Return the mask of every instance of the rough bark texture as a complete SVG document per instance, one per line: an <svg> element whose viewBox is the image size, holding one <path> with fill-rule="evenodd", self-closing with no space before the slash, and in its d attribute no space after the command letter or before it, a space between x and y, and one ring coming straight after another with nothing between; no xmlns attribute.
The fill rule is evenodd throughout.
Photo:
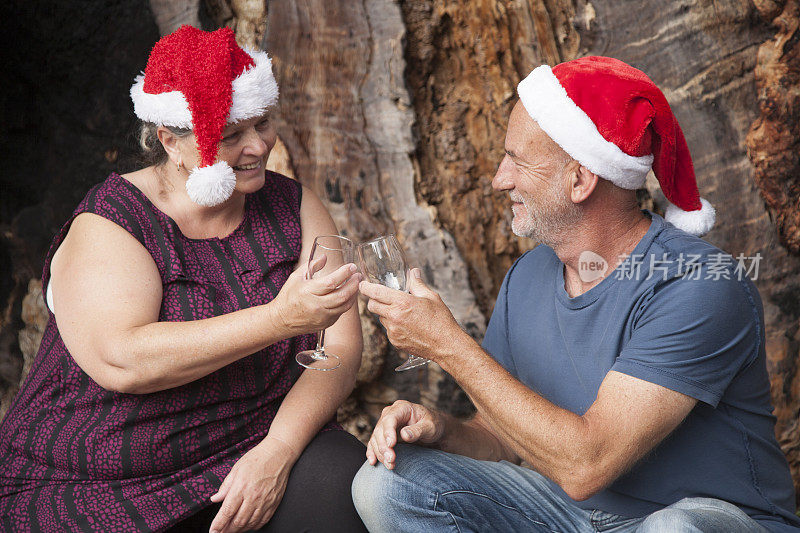
<svg viewBox="0 0 800 533"><path fill-rule="evenodd" d="M29 281L26 295L22 298L21 309L21 317L24 325L18 334L19 349L23 358L13 360L20 363L18 383L22 382L27 375L42 339L49 316L44 301L41 281L34 278ZM0 398L0 421L4 416L11 401L18 391L18 386L12 386L2 391Z"/></svg>
<svg viewBox="0 0 800 533"><path fill-rule="evenodd" d="M176 30L183 25L188 25L196 27L200 27L199 9L200 0L150 0L150 6L159 30L160 35L166 35Z"/></svg>
<svg viewBox="0 0 800 533"><path fill-rule="evenodd" d="M261 45L266 28L266 17L267 9L266 0L205 0L205 5L208 13L217 27L227 26L235 31L238 44L255 50Z"/></svg>
<svg viewBox="0 0 800 533"><path fill-rule="evenodd" d="M479 312L468 282L466 266L451 236L436 224L434 212L414 197L415 162L411 155L415 148L412 130L414 116L404 78L403 39L405 31L400 9L389 0L337 3L310 0L291 3L272 3L269 8L265 48L273 53L278 81L282 88L278 132L286 144L298 179L316 191L326 202L341 232L359 240L392 231L407 249L410 262L423 268L428 282L441 291L457 317L470 332L479 336L485 327L484 315ZM401 360L387 343L374 320L361 307L367 350L354 401L373 419L384 405L401 395L462 414L469 407L463 395L435 364L419 371L396 374L392 370ZM362 414L355 423L345 421L350 429L365 437L369 426Z"/></svg>
<svg viewBox="0 0 800 533"><path fill-rule="evenodd" d="M761 115L753 125L747 138L747 144L751 160L754 166L754 177L770 209L778 229L781 243L795 254L800 254L800 45L800 4L796 1L778 2L760 0L755 2L758 12L776 31L775 36L760 46L758 53L758 64L755 70L758 90L758 102Z"/></svg>
<svg viewBox="0 0 800 533"><path fill-rule="evenodd" d="M769 23L774 35L759 47L755 74L758 90L758 107L761 114L753 124L747 137L747 146L754 169L754 178L776 224L780 242L796 255L800 253L800 153L800 6L797 1L774 2L757 0L754 4L762 18ZM780 308L784 330L773 321L767 323L772 332L768 346L770 359L773 397L779 422L778 434L796 480L800 479L800 377L797 373L800 341L800 289L797 282L797 265L795 261L795 271L787 270L787 281L778 280L772 292L772 299Z"/></svg>
<svg viewBox="0 0 800 533"><path fill-rule="evenodd" d="M324 199L342 233L361 239L393 231L471 335L481 337L505 270L530 243L512 236L506 198L491 191L490 181L501 158L506 121L514 101L516 83L535 66L590 54L612 55L644 70L662 87L682 125L694 159L701 193L718 208L718 225L706 238L735 256L761 254L757 283L764 301L768 356L780 440L800 481L800 376L800 293L798 147L798 5L796 0L628 2L572 0L299 0L288 2L229 0L140 1L74 8L53 1L37 9L17 0L0 9L2 20L16 23L3 34L11 37L12 69L22 75L5 80L1 144L7 163L0 206L0 302L1 417L35 348L42 321L40 289L35 285L49 240L85 191L111 169L128 170L133 146L125 137L134 123L126 91L158 35L184 23L233 27L241 44L264 47L271 53L282 94L277 115L280 142L270 164L312 188ZM339 413L349 430L366 437L381 407L401 396L463 415L471 410L467 398L438 367L397 374L392 370L401 359L362 304L365 352L356 392ZM661 197L652 180L642 198L650 205ZM59 63L47 60L56 39Z"/></svg>

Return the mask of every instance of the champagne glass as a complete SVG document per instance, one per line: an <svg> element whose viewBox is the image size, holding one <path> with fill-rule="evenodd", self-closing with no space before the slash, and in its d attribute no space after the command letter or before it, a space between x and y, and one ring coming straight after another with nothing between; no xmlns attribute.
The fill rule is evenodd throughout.
<svg viewBox="0 0 800 533"><path fill-rule="evenodd" d="M354 256L354 245L350 239L337 235L316 236L310 255L306 279L327 275L345 264L353 262ZM296 356L297 363L306 368L324 371L336 369L341 363L339 356L326 352L324 345L324 338L325 330L321 330L318 335L316 349L299 352ZM325 263L316 270L312 270L312 265L322 256L326 257Z"/></svg>
<svg viewBox="0 0 800 533"><path fill-rule="evenodd" d="M358 246L358 254L362 271L369 281L402 291L406 291L407 271L406 262L402 249L394 236L390 234L363 243ZM409 354L409 359L396 368L398 372L407 370L427 364L429 360Z"/></svg>

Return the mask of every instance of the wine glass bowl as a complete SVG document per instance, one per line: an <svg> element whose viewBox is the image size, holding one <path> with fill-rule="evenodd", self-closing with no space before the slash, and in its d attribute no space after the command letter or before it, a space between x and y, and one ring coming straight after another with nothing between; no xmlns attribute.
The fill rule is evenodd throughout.
<svg viewBox="0 0 800 533"><path fill-rule="evenodd" d="M362 243L358 246L358 259L363 273L370 282L383 285L401 291L406 291L406 262L402 250L392 234Z"/></svg>
<svg viewBox="0 0 800 533"><path fill-rule="evenodd" d="M407 265L403 251L394 235L390 234L361 243L357 249L361 271L369 282L383 285L393 289L405 292L407 283ZM409 358L394 370L402 371L428 364L429 360L409 354Z"/></svg>
<svg viewBox="0 0 800 533"><path fill-rule="evenodd" d="M316 236L309 258L306 279L323 276L333 272L343 265L354 261L354 246L351 240L338 235ZM323 371L333 370L339 367L341 363L339 356L326 352L324 345L324 338L325 330L319 331L316 348L299 352L296 356L297 363L306 368ZM324 255L325 257L324 264L320 265L318 260Z"/></svg>

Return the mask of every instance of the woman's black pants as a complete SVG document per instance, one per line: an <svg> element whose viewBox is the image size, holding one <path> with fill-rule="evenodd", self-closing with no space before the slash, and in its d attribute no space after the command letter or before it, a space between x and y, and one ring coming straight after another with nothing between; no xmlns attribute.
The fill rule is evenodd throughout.
<svg viewBox="0 0 800 533"><path fill-rule="evenodd" d="M306 448L291 471L284 496L272 518L259 532L280 533L304 533L331 532L354 533L366 531L354 507L351 496L351 482L365 460L365 446L357 439L346 431L330 430L317 435ZM221 503L216 503L183 521L170 529L168 533L208 532L214 518L221 507Z"/></svg>

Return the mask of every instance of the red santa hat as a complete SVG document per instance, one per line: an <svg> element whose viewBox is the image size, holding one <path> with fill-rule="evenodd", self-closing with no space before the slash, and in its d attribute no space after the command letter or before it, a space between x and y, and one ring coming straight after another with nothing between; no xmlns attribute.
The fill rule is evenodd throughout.
<svg viewBox="0 0 800 533"><path fill-rule="evenodd" d="M714 225L715 211L707 200L700 198L690 154L681 129L664 95L644 73L616 59L594 56L568 61L551 68L545 65L535 68L518 86L518 93L525 109L544 131L571 156L592 172L622 188L637 189L642 187L651 167L669 204L664 217L677 227L695 235L704 235Z"/></svg>
<svg viewBox="0 0 800 533"><path fill-rule="evenodd" d="M230 198L237 180L233 169L224 161L216 162L218 147L224 128L229 124L260 116L278 101L278 87L272 72L270 59L265 52L242 49L237 45L233 31L227 27L211 32L206 32L190 26L184 26L159 40L153 48L144 73L136 77L130 92L136 114L141 120L161 125L193 129L201 160L199 166L191 170L186 186L190 198L199 205L214 206Z"/></svg>

